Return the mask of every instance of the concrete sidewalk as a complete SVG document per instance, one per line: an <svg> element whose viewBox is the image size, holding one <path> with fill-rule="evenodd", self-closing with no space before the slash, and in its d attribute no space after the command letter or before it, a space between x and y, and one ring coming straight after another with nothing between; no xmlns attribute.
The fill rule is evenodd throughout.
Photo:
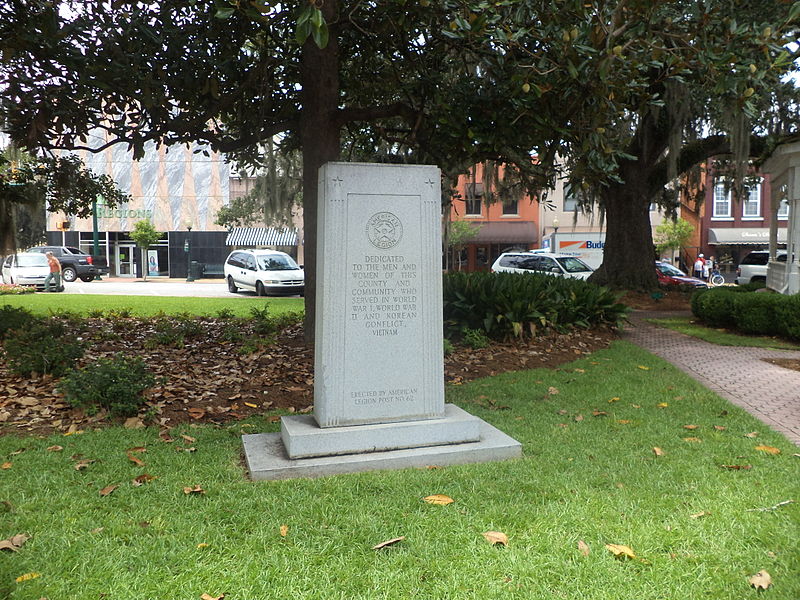
<svg viewBox="0 0 800 600"><path fill-rule="evenodd" d="M635 311L629 316L631 323L624 330L622 338L640 346L671 363L708 388L747 411L773 429L787 436L794 443L800 446L800 371L780 367L760 360L764 358L800 358L800 351L769 350L760 348L719 346L665 328L655 327L645 319L689 316L689 313Z"/></svg>

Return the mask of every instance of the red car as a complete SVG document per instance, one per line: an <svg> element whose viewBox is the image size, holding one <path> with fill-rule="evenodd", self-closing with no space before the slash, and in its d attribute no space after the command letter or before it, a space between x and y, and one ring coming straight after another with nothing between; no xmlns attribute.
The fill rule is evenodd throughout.
<svg viewBox="0 0 800 600"><path fill-rule="evenodd" d="M674 266L668 263L656 261L655 266L659 283L672 286L689 286L697 288L703 288L708 287L707 282L697 278L689 276Z"/></svg>

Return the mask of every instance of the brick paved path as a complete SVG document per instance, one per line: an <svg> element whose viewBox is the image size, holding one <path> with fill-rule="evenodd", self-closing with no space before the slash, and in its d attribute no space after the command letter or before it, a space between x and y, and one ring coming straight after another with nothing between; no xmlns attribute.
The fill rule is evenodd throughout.
<svg viewBox="0 0 800 600"><path fill-rule="evenodd" d="M719 346L664 328L647 323L645 319L688 316L688 313L663 313L647 311L634 311L630 316L631 325L626 326L622 338L638 345L668 361L711 390L752 414L773 429L786 435L793 443L800 445L800 371L787 369L765 362L761 358L800 357L800 352L741 347Z"/></svg>

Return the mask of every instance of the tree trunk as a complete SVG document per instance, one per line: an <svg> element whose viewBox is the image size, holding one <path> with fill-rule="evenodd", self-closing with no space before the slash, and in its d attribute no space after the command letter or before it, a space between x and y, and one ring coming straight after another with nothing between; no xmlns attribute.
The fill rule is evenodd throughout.
<svg viewBox="0 0 800 600"><path fill-rule="evenodd" d="M324 48L319 48L310 36L303 46L300 71L302 88L301 99L300 135L302 144L303 156L304 267L305 273L305 341L310 344L314 338L316 290L316 266L318 195L318 169L327 162L337 160L340 153L340 126L337 119L339 97L339 71L337 11L338 1L327 0L320 6L330 29L329 44ZM342 257L326 257L330 260L338 260Z"/></svg>
<svg viewBox="0 0 800 600"><path fill-rule="evenodd" d="M591 277L590 281L615 288L645 291L657 288L658 284L654 266L655 252L653 244L649 209L650 199L646 191L647 177L629 171L624 176L625 185L613 185L605 189L603 199L607 227L603 257L603 263Z"/></svg>

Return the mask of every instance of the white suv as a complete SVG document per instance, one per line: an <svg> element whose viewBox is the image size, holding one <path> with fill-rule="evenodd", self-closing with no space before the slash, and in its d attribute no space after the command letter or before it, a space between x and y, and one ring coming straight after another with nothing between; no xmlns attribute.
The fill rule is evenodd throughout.
<svg viewBox="0 0 800 600"><path fill-rule="evenodd" d="M304 272L291 256L283 252L264 249L243 249L232 251L224 263L224 272L229 292L236 293L240 288L255 291L257 295L262 296L267 294L284 295L304 295Z"/></svg>
<svg viewBox="0 0 800 600"><path fill-rule="evenodd" d="M767 271L769 258L769 251L754 251L749 253L741 262L737 270L736 284L741 285L745 285L752 282L766 282ZM776 256L776 260L780 262L786 262L787 258L787 254L785 250L778 250Z"/></svg>
<svg viewBox="0 0 800 600"><path fill-rule="evenodd" d="M593 269L574 256L537 251L526 252L509 252L501 254L491 267L491 272L537 273L571 278L586 279L593 273Z"/></svg>

